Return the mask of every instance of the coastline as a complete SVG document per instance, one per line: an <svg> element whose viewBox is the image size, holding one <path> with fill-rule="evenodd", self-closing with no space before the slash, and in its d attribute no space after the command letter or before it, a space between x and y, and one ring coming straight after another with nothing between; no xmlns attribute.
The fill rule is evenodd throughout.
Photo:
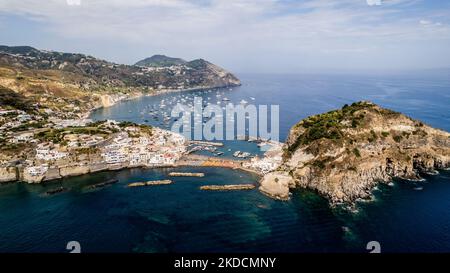
<svg viewBox="0 0 450 273"><path fill-rule="evenodd" d="M251 169L243 167L241 163L239 166L230 166L226 164L212 165L205 164L200 166L195 164L178 163L184 159L180 158L175 164L170 164L152 165L146 164L130 166L130 163L116 164L108 164L104 162L97 164L82 164L76 165L60 166L53 168L49 168L50 175L40 176L32 178L25 175L23 166L10 166L0 167L0 184L9 183L22 182L31 184L36 183L41 183L55 181L69 177L74 177L88 174L92 174L105 171L118 171L126 169L145 168L150 169L167 168L190 167L201 167L222 168L237 169L257 175L260 177L261 173ZM179 92L179 93L191 91L213 90L227 88L232 88L240 86L240 85L210 86L198 87L179 90L180 89L168 89L162 90L152 93L136 92L129 96L112 99L111 94L107 94L111 103L92 108L80 115L80 119L89 119L93 112L99 109L111 107L119 103L130 100L138 99L146 96L150 97ZM208 157L203 161L208 161L214 157ZM157 127L159 130L166 131L168 130Z"/></svg>
<svg viewBox="0 0 450 273"><path fill-rule="evenodd" d="M65 178L74 177L108 171L116 172L128 169L148 169L181 168L185 167L194 168L219 168L237 170L249 173L255 175L260 179L263 174L252 169L239 165L232 165L228 162L237 162L232 160L219 160L223 162L217 162L215 157L201 156L203 159L194 160L190 160L184 156L174 164L148 165L150 164L135 165L131 166L128 164L108 164L104 163L100 164L93 164L82 166L62 166L58 168L48 169L53 174L50 176L42 176L35 179L27 179L22 167L0 167L0 177L9 177L9 179L0 180L0 184L15 183L21 183L36 184L55 181ZM215 162L212 165L211 162ZM245 162L244 160L241 164Z"/></svg>
<svg viewBox="0 0 450 273"><path fill-rule="evenodd" d="M162 89L157 91L153 93L143 92L139 92L135 93L135 96L129 96L122 98L117 99L119 100L113 100L113 103L106 105L101 105L88 110L80 115L80 118L87 119L91 116L94 111L105 108L111 107L119 103L132 100L139 99L143 97L151 97L161 95L176 93L180 93L192 91L216 90L220 89L233 88L241 86L241 84L237 85L233 85L215 86L202 86L184 89ZM106 96L110 96L113 94L106 94Z"/></svg>

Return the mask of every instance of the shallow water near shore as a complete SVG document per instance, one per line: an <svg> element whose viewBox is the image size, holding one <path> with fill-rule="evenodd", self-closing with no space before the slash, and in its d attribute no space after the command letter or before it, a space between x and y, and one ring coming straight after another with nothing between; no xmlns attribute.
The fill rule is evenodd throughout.
<svg viewBox="0 0 450 273"><path fill-rule="evenodd" d="M40 185L12 184L0 185L0 252L68 252L65 248L68 241L79 241L83 252L365 252L368 241L379 241L383 252L450 252L450 171L441 171L439 175L424 175L424 182L396 181L393 186L381 185L374 192L375 199L371 202L359 202L354 212L339 207L331 209L326 200L312 191L300 189L294 190L288 202L275 201L261 194L257 189L248 191L212 192L201 191L199 186L257 183L257 176L237 170L214 168L178 168L174 169L136 169L100 173L64 179ZM450 112L448 106L450 95L450 77L424 76L312 76L276 75L242 75L243 87L209 92L188 92L184 94L218 97L214 92L219 92L236 104L243 99L256 104L280 104L280 139L284 140L290 127L306 116L334 109L357 100L366 99L421 120L432 126L450 131ZM181 95L173 92L167 95L142 98L121 103L109 108L96 110L91 117L95 119L117 119L152 124L152 120L140 113L150 105L160 105L162 99ZM259 153L258 147L253 142L228 142L224 148L227 157L237 150ZM127 188L128 183L168 178L174 180L174 184L140 188ZM169 178L168 173L174 170L184 172L205 172L206 178L183 177ZM119 179L118 183L100 189L90 190L89 185L103 182L109 179ZM45 192L63 185L69 192L47 196Z"/></svg>

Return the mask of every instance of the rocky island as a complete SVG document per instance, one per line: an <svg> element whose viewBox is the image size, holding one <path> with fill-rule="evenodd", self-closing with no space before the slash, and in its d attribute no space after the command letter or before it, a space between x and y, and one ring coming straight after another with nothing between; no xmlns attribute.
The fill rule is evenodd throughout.
<svg viewBox="0 0 450 273"><path fill-rule="evenodd" d="M421 180L420 173L432 173L440 169L448 168L450 164L450 133L432 128L418 121L396 112L382 108L370 102L362 101L345 106L341 109L322 114L309 117L301 121L292 128L280 154L282 160L278 166L265 174L261 181L260 191L277 199L285 200L289 198L289 188L301 187L311 189L328 198L332 204L344 203L351 203L361 198L367 198L371 196L371 190L379 183L388 183L394 178L398 178L410 180Z"/></svg>

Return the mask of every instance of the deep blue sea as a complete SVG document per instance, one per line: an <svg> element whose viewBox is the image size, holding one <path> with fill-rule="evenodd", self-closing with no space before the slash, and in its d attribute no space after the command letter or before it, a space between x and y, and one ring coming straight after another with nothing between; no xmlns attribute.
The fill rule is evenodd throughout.
<svg viewBox="0 0 450 273"><path fill-rule="evenodd" d="M256 183L258 177L241 171L216 168L184 168L178 171L198 171L207 173L205 178L175 178L172 185L143 188L126 188L127 183L166 178L171 169L137 169L101 173L65 179L40 185L12 184L0 185L0 252L67 252L66 245L68 241L79 241L83 252L307 252L365 252L368 241L379 241L382 252L450 252L450 171L443 171L437 176L425 176L425 182L410 182L398 180L391 186L380 185L373 202L359 203L356 210L330 207L325 199L313 192L301 189L294 190L290 200L286 202L275 201L261 194L257 190L232 192L201 192L198 187L209 184ZM423 121L432 126L450 131L450 76L446 74L427 74L380 75L239 75L244 85L231 89L177 93L126 101L109 108L96 110L91 117L98 120L110 119L125 120L165 127L148 113L152 109L169 112L182 95L188 101L195 96L202 96L206 101L215 103L225 97L236 104L243 100L259 105L279 104L280 108L280 139L284 140L290 127L307 116L331 110L358 100L368 100ZM237 150L248 151L254 154L260 153L256 144L243 141L231 141L222 149L227 157ZM112 178L119 179L119 183L97 190L89 190L88 186ZM44 192L62 185L71 189L67 192L48 197ZM419 184L424 190L415 190Z"/></svg>

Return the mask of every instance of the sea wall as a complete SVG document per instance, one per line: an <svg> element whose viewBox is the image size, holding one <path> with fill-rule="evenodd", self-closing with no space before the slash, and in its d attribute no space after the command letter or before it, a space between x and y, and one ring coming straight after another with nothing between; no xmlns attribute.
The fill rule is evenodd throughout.
<svg viewBox="0 0 450 273"><path fill-rule="evenodd" d="M37 175L32 175L28 172L26 168L20 167L0 167L0 183L5 182L13 182L22 181L31 184L60 179L66 177L70 177L77 176L104 171L115 171L124 169L128 168L147 167L172 167L170 166L157 166L135 165L131 166L127 163L117 164L93 163L91 164L82 165L78 164L74 165L57 166L53 166L49 168L43 174Z"/></svg>
<svg viewBox="0 0 450 273"><path fill-rule="evenodd" d="M62 177L77 176L87 174L91 172L91 170L89 166L69 166L65 167L59 168L59 172Z"/></svg>

